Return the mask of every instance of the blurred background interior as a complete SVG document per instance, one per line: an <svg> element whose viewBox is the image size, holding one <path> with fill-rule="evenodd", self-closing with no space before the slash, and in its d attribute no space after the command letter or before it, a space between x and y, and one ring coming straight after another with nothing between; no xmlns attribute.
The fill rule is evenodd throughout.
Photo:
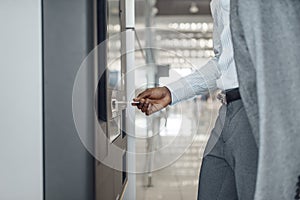
<svg viewBox="0 0 300 200"><path fill-rule="evenodd" d="M157 146L172 141L178 132L184 133L187 137L194 136L193 141L182 154L182 156L169 165L163 168L150 173L141 174L136 176L137 182L137 199L142 200L165 199L175 200L196 199L198 186L198 179L203 151L216 117L219 104L215 99L213 94L208 93L207 96L195 97L194 99L183 102L171 107L167 110L150 117L145 117L140 111L136 110L136 132L137 138L141 135L153 136L146 140L136 140L136 144L137 152L146 151L150 151ZM147 43L147 39L158 48L152 51L154 60L149 61L161 66L168 66L170 69L169 77L164 77L163 73L156 76L163 76L158 78L156 84L163 85L169 82L169 78L174 81L175 77L174 72L184 76L191 73L194 69L202 66L214 55L213 50L212 34L213 26L209 4L209 0L184 1L176 0L136 0L135 14L137 34L137 38L142 44ZM150 72L144 66L136 69L136 88L140 88L142 84L145 84L145 79ZM136 53L135 58L136 66L141 66L145 65L145 59L141 53ZM142 29L146 27L155 27L154 31L148 31L153 35L146 37ZM148 118L152 118L152 126L147 125ZM158 136L154 132L158 129L154 126L161 127ZM174 151L175 146L170 146L167 151ZM149 82L147 87L154 87ZM165 114L168 118L165 124ZM175 125L181 123L181 128ZM183 37L177 37L181 35L175 32L181 33ZM166 53L162 49L169 49ZM145 51L146 56L151 53ZM169 53L171 49L175 53ZM151 160L148 164L151 166Z"/></svg>
<svg viewBox="0 0 300 200"><path fill-rule="evenodd" d="M202 66L214 55L212 37L213 25L210 10L210 0L183 1L179 0L135 0L135 22L136 38L135 66L134 70L136 95L144 89L166 84L190 73ZM202 155L220 105L215 99L214 93L208 93L204 96L199 96L171 107L148 118L138 110L135 111L136 123L135 121L136 152L151 152L163 147L167 147L167 151L176 151L177 146L168 145L179 134L184 133L186 137L193 137L191 146L186 146L186 150L181 153L179 157L160 169L152 169L154 160L160 158L153 158L149 157L146 163L140 163L137 158L137 165L142 165L147 169L155 171L136 175L136 191L137 199L142 200L164 199L181 200L197 198L198 180ZM116 34L120 33L119 14L119 2L115 0L109 0L109 34ZM112 61L120 50L120 41L112 41L110 52ZM151 66L152 62L157 66L156 71ZM167 75L160 69L167 68ZM151 43L151 49L144 48ZM114 62L114 67L121 64Z"/></svg>
<svg viewBox="0 0 300 200"><path fill-rule="evenodd" d="M1 49L3 57L1 66L8 66L1 75L1 90L6 97L1 108L7 115L1 119L4 130L1 134L5 138L0 145L5 150L1 151L1 161L11 165L1 165L0 199L49 200L113 200L117 199L140 200L191 200L197 197L198 179L202 155L211 130L214 124L220 104L215 97L215 93L208 93L169 107L150 116L146 116L130 105L119 110L115 106L123 97L127 96L127 101L146 88L164 85L190 73L202 66L214 55L212 37L213 25L210 10L210 0L49 0L15 1L5 0L0 3L0 19L3 26L0 44L6 49ZM104 57L109 66L105 86L98 85L98 95L95 99L93 84L97 80L98 66L88 70L84 75L89 78L84 82L86 89L80 93L84 104L81 118L85 123L84 131L90 136L94 134L96 125L100 120L107 131L109 142L95 151L100 151L108 145L114 144L135 153L148 155L143 159L126 157L126 153L116 158L122 167L121 171L114 170L95 159L86 148L83 137L79 137L74 123L72 102L74 82L80 65L92 50L105 39L109 41L104 56L95 62L101 65ZM135 52L120 56L124 43L120 38L109 40L124 31L133 31L132 40L125 40L127 46L133 45ZM126 173L126 169L139 169L139 174ZM131 126L129 133L122 132L125 125ZM100 113L97 119L93 116L95 109ZM164 148L164 153L150 154ZM133 90L124 93L126 85ZM127 24L127 18L135 19ZM160 164L171 157L169 162ZM15 126L16 121L20 122L19 126ZM6 85L12 86L8 91ZM23 166L21 170L15 166Z"/></svg>

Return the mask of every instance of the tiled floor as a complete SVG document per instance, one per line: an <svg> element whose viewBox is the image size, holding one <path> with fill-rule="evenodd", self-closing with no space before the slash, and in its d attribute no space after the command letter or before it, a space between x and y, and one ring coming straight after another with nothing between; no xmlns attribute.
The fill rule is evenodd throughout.
<svg viewBox="0 0 300 200"><path fill-rule="evenodd" d="M162 169L149 174L143 174L137 175L137 200L195 200L197 196L198 179L202 156L205 145L209 136L210 131L214 124L217 113L219 107L219 103L210 101L206 102L196 101L190 101L177 105L185 112L182 112L180 133L184 132L184 135L190 136L194 130L196 132L193 143L191 145L183 155L172 164ZM180 108L174 108L169 111L168 120L170 124L172 131L167 131L168 133L174 131L175 124L178 123L175 120L178 115ZM140 142L137 146L137 151L145 151L145 143ZM162 144L164 144L173 137L161 136ZM200 119L198 128L196 127L197 119ZM151 175L151 186L149 186L149 175ZM137 117L141 119L144 117L137 113ZM162 132L167 130L161 129L161 135L167 135ZM174 146L168 149L169 151L173 151ZM172 118L174 124L172 126ZM168 130L169 126L166 127Z"/></svg>

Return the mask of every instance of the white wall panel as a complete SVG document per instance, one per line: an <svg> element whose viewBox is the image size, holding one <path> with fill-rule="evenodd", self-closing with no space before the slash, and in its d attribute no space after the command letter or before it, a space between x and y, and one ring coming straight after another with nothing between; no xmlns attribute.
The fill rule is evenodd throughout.
<svg viewBox="0 0 300 200"><path fill-rule="evenodd" d="M0 200L40 200L43 198L42 145L42 80L41 25L41 0L1 0L0 3L0 92L0 174Z"/></svg>

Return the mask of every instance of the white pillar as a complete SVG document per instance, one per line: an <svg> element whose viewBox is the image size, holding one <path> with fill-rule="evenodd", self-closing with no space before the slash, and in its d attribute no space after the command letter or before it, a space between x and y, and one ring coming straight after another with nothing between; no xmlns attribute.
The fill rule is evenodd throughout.
<svg viewBox="0 0 300 200"><path fill-rule="evenodd" d="M135 34L134 30L135 24L135 0L126 0L125 8L126 10L125 22L126 24L126 52L130 52L126 54L126 87L127 101L131 101L132 96L130 96L135 90L135 75L134 71L135 65L135 56L134 52L135 46ZM135 142L135 138L133 137L135 134L135 110L129 106L127 109L126 115L131 117L126 117L132 120L126 120L126 132L130 134L126 136L128 139L127 142L127 146L128 152L135 152L136 147ZM124 200L136 200L136 175L133 173L128 173L128 183L127 188L124 195ZM136 160L134 154L128 154L127 167L128 171L133 172L135 171Z"/></svg>

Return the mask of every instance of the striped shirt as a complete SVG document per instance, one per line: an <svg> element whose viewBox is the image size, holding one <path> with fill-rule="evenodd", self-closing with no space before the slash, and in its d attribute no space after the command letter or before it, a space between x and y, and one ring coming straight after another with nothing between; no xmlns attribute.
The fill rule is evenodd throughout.
<svg viewBox="0 0 300 200"><path fill-rule="evenodd" d="M211 90L219 89L224 90L235 88L239 87L235 63L234 61L233 50L230 27L230 0L212 0L210 4L214 25L213 36L214 50L215 56L207 62L208 63L196 70L191 74L176 81L166 86L171 92L172 98L172 105L195 96L195 95L199 95L204 94Z"/></svg>

